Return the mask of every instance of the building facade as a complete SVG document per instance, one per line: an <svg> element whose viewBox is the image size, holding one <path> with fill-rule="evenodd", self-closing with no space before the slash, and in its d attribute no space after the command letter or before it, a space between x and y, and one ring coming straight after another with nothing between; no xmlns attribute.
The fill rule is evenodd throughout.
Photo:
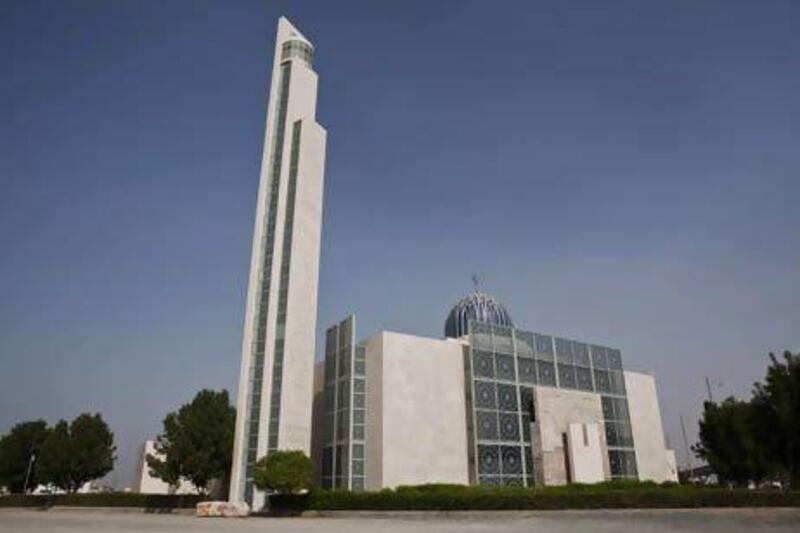
<svg viewBox="0 0 800 533"><path fill-rule="evenodd" d="M322 429L315 434L318 476L322 487L377 490L386 487L427 483L534 486L597 482L614 479L639 479L659 482L678 479L673 452L665 447L654 376L624 370L620 349L514 328L507 312L490 296L476 292L458 303L446 322L446 337L440 340L385 331L356 343L354 316L328 329L325 361L317 366L316 401L320 413L315 419Z"/></svg>
<svg viewBox="0 0 800 533"><path fill-rule="evenodd" d="M173 488L169 484L158 478L150 474L150 469L147 463L147 456L152 455L161 459L155 448L155 441L151 440L146 440L140 448L139 456L137 464L136 478L133 490L139 493L148 494L172 494Z"/></svg>
<svg viewBox="0 0 800 533"><path fill-rule="evenodd" d="M136 492L144 494L196 494L197 492L194 486L189 481L182 478L177 485L170 485L159 478L151 475L149 466L147 462L147 457L152 456L163 461L163 456L155 449L155 440L146 440L140 448L139 459L137 463L136 479L133 489ZM208 488L213 490L218 483L212 481L213 487Z"/></svg>
<svg viewBox="0 0 800 533"><path fill-rule="evenodd" d="M326 132L316 121L317 75L312 68L313 46L287 19L281 18L278 23L261 166L245 315L230 496L230 501L245 501L255 508L262 505L265 497L253 486L253 466L258 459L277 449L297 449L310 452L313 379L324 165L325 159Z"/></svg>

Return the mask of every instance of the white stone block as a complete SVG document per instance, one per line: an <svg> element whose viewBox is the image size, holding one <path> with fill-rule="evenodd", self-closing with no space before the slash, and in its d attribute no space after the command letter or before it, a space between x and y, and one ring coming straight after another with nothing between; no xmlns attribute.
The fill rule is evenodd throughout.
<svg viewBox="0 0 800 533"><path fill-rule="evenodd" d="M597 423L570 423L568 427L567 438L571 479L572 483L598 483L604 481L603 452Z"/></svg>
<svg viewBox="0 0 800 533"><path fill-rule="evenodd" d="M244 502L210 501L198 503L196 507L196 516L201 517L236 517L240 518L249 516L249 506Z"/></svg>
<svg viewBox="0 0 800 533"><path fill-rule="evenodd" d="M655 378L651 375L641 373L626 371L624 375L630 413L631 427L635 448L639 480L643 481L650 480L659 483L666 481L677 481L677 473L674 462L674 455L670 456L666 448L656 386Z"/></svg>

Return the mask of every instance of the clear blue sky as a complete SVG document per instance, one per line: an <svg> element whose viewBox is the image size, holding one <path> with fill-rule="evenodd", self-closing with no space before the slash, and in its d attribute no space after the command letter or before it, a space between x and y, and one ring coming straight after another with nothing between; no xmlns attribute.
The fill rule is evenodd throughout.
<svg viewBox="0 0 800 533"><path fill-rule="evenodd" d="M521 326L621 347L627 367L656 371L667 433L683 459L678 416L686 415L692 437L708 376L720 382L714 393L744 395L764 371L766 351L800 348L800 30L800 3L794 1L616 2L514 1L295 2L281 1L3 1L0 5L0 432L23 419L73 417L83 411L101 411L116 434L120 454L111 482L122 486L132 481L135 447L158 432L163 416L204 387L237 389L244 296L276 18L285 14L315 43L320 85L318 119L329 131L320 303L320 330L350 312L357 312L361 337L385 329L439 337L450 304L470 289L470 275L477 271Z"/></svg>

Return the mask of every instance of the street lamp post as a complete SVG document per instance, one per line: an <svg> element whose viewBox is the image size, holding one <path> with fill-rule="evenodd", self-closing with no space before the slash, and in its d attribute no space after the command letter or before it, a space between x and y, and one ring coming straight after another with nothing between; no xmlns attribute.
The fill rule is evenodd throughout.
<svg viewBox="0 0 800 533"><path fill-rule="evenodd" d="M32 471L32 469L36 456L32 449L30 455L23 490L23 494L27 493L29 483Z"/></svg>

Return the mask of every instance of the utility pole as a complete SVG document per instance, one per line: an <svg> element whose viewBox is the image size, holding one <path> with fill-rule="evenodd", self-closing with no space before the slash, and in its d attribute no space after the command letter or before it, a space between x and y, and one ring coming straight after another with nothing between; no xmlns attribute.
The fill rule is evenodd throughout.
<svg viewBox="0 0 800 533"><path fill-rule="evenodd" d="M23 494L26 494L27 492L33 465L35 460L35 454L32 449L30 455L23 490Z"/></svg>
<svg viewBox="0 0 800 533"><path fill-rule="evenodd" d="M708 377L706 377L705 380L708 395L708 399L709 403L713 403L713 398L711 388L710 381Z"/></svg>

